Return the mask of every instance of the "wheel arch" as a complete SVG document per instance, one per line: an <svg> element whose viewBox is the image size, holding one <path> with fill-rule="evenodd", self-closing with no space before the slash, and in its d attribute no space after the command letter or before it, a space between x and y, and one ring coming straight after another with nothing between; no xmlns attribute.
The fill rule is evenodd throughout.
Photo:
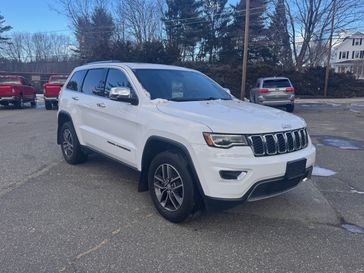
<svg viewBox="0 0 364 273"><path fill-rule="evenodd" d="M146 142L143 152L141 162L141 171L138 188L138 191L148 191L148 170L151 162L156 155L164 151L170 150L180 152L186 160L190 171L195 182L195 185L201 197L203 197L204 193L199 180L195 167L187 147L183 144L174 140L163 137L157 136L150 136Z"/></svg>
<svg viewBox="0 0 364 273"><path fill-rule="evenodd" d="M60 137L61 130L62 126L64 123L69 121L73 123L71 116L68 112L62 111L61 110L58 114L57 123L58 121L57 132L57 144L61 144Z"/></svg>

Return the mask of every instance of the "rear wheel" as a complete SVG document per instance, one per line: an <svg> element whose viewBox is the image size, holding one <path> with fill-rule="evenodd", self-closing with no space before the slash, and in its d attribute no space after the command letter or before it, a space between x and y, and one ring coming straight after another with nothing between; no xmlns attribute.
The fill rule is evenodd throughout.
<svg viewBox="0 0 364 273"><path fill-rule="evenodd" d="M64 158L69 164L74 164L72 165L78 164L84 162L87 158L87 154L84 153L78 139L74 128L71 122L66 122L62 125L61 132L61 147Z"/></svg>
<svg viewBox="0 0 364 273"><path fill-rule="evenodd" d="M286 105L286 110L287 112L291 112L291 114L294 110L294 104L290 104Z"/></svg>
<svg viewBox="0 0 364 273"><path fill-rule="evenodd" d="M195 206L195 192L193 179L187 166L187 162L183 156L177 152L167 151L157 155L154 159L153 159L149 168L148 176L149 190L154 204L159 213L168 220L172 222L178 223L183 221L192 214Z"/></svg>
<svg viewBox="0 0 364 273"><path fill-rule="evenodd" d="M52 108L52 103L49 101L45 100L45 106L46 110L51 110Z"/></svg>

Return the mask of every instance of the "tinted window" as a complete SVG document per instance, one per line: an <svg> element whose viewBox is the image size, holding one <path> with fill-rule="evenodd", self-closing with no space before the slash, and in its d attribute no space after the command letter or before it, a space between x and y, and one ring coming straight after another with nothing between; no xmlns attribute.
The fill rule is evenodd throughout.
<svg viewBox="0 0 364 273"><path fill-rule="evenodd" d="M81 91L81 86L86 72L85 70L81 70L76 72L75 72L70 80L67 85L67 89L69 89L75 91Z"/></svg>
<svg viewBox="0 0 364 273"><path fill-rule="evenodd" d="M291 87L291 85L288 79L277 79L273 80L264 80L263 85L264 88L276 88Z"/></svg>
<svg viewBox="0 0 364 273"><path fill-rule="evenodd" d="M152 99L160 98L169 100L180 101L185 101L208 100L219 99L232 100L231 96L221 87L202 74L192 71L173 70L165 69L136 69L135 73L139 81L142 85L150 94Z"/></svg>
<svg viewBox="0 0 364 273"><path fill-rule="evenodd" d="M108 97L110 92L111 88L116 87L127 87L131 89L131 92L134 96L135 94L129 81L128 80L127 76L121 71L116 69L110 69L108 73L108 74L105 87L105 96Z"/></svg>
<svg viewBox="0 0 364 273"><path fill-rule="evenodd" d="M104 96L105 78L107 69L92 69L87 72L83 85L82 90L85 94L91 94L95 95Z"/></svg>
<svg viewBox="0 0 364 273"><path fill-rule="evenodd" d="M67 78L67 76L59 75L54 75L56 76L51 76L49 80L49 83L54 84L64 84L66 82Z"/></svg>
<svg viewBox="0 0 364 273"><path fill-rule="evenodd" d="M12 77L0 77L0 85L15 84L19 84L19 79Z"/></svg>

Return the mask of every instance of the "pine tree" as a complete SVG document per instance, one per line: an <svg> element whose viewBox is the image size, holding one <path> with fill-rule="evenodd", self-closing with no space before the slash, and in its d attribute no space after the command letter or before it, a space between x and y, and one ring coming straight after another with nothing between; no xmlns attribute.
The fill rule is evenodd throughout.
<svg viewBox="0 0 364 273"><path fill-rule="evenodd" d="M202 9L204 21L203 28L203 34L201 46L200 55L204 57L207 55L210 63L217 59L217 52L221 45L221 39L223 35L225 29L230 19L226 12L224 12L228 0L202 0Z"/></svg>
<svg viewBox="0 0 364 273"><path fill-rule="evenodd" d="M106 59L110 58L111 39L113 35L115 30L115 26L112 15L103 7L96 7L93 12L91 19L91 26L94 33L92 36L93 38L92 50L92 54L95 59Z"/></svg>
<svg viewBox="0 0 364 273"><path fill-rule="evenodd" d="M200 12L201 2L194 0L167 0L167 10L164 15L163 19L165 26L168 39L168 45L173 48L177 48L180 53L183 60L194 60L195 56L195 49L197 44L201 39L202 32L201 31L201 24Z"/></svg>
<svg viewBox="0 0 364 273"><path fill-rule="evenodd" d="M272 53L278 64L280 64L287 68L293 67L292 50L290 44L290 39L288 31L286 12L286 8L285 5L284 0L276 0L275 5L275 9L274 13L271 17L271 23L269 29L269 33L270 41L272 45Z"/></svg>
<svg viewBox="0 0 364 273"><path fill-rule="evenodd" d="M10 38L5 37L4 38L3 33L11 30L12 28L11 26L7 25L5 25L5 21L4 17L0 14L0 48L1 50L1 45L2 43L6 43Z"/></svg>
<svg viewBox="0 0 364 273"><path fill-rule="evenodd" d="M248 63L265 62L272 62L272 57L270 49L268 45L267 32L265 25L266 15L265 17L267 0L255 0L250 2L250 9L249 46L249 56ZM241 62L244 43L244 32L246 4L246 0L241 0L237 5L233 7L233 22L228 26L222 44L222 49L220 52L220 59L226 63L234 63L236 64Z"/></svg>
<svg viewBox="0 0 364 273"><path fill-rule="evenodd" d="M78 41L79 45L78 53L84 61L107 59L111 56L111 38L114 33L115 27L112 16L107 12L104 7L96 7L93 12L90 19L88 16L81 16L77 18L76 25L76 37Z"/></svg>

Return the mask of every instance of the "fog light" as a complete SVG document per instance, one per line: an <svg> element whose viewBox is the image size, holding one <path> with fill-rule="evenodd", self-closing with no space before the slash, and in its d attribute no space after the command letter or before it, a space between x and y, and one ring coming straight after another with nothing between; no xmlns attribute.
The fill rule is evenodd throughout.
<svg viewBox="0 0 364 273"><path fill-rule="evenodd" d="M243 171L231 171L223 170L219 172L222 179L229 180L241 180L246 176L247 172Z"/></svg>

